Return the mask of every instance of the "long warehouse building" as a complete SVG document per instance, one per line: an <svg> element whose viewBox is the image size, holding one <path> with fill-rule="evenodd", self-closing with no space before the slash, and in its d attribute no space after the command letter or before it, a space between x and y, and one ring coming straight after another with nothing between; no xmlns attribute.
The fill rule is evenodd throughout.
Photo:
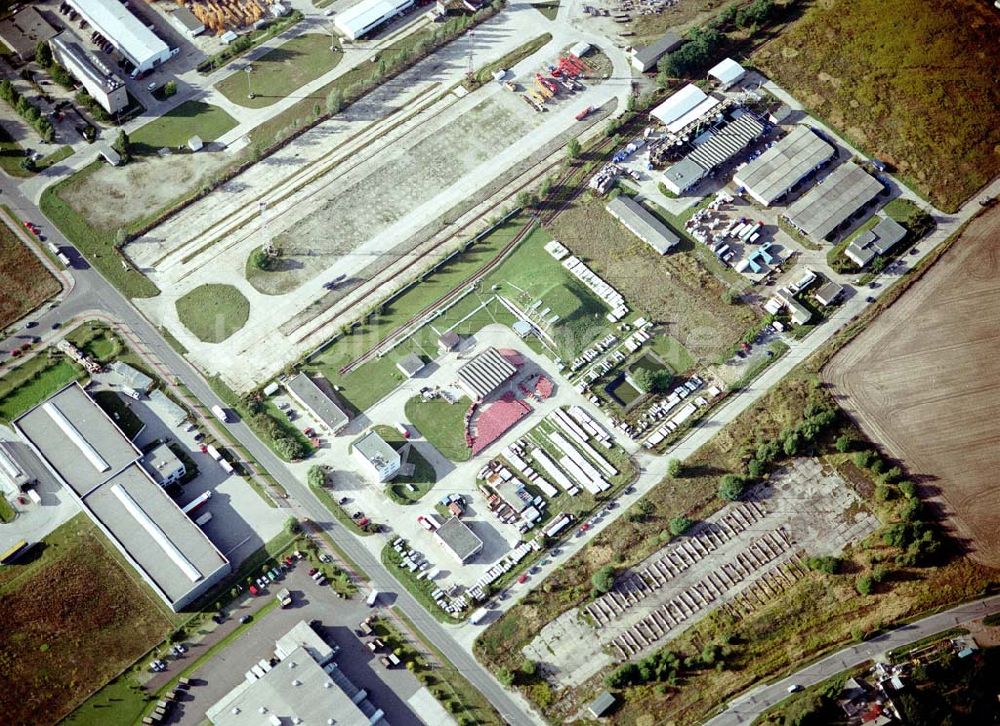
<svg viewBox="0 0 1000 726"><path fill-rule="evenodd" d="M363 0L357 4L339 13L335 20L335 26L339 32L352 41L357 40L374 31L414 6L414 0Z"/></svg>
<svg viewBox="0 0 1000 726"><path fill-rule="evenodd" d="M150 586L176 613L206 593L232 570L230 564L206 536L150 476L140 463L142 454L78 383L73 382L15 420L14 428L47 468Z"/></svg>
<svg viewBox="0 0 1000 726"><path fill-rule="evenodd" d="M67 0L68 4L79 13L90 25L113 45L115 49L133 64L138 72L145 72L159 65L169 59L171 52L166 43L152 32L141 20L134 15L119 0Z"/></svg>
<svg viewBox="0 0 1000 726"><path fill-rule="evenodd" d="M783 197L805 178L832 160L836 155L835 148L816 134L810 127L799 125L735 174L733 183L745 188L747 193L765 207L772 205Z"/></svg>
<svg viewBox="0 0 1000 726"><path fill-rule="evenodd" d="M788 210L787 218L792 225L814 239L819 240L828 238L855 215L863 210L884 191L883 185L857 165L849 161L835 169L816 187L795 201Z"/></svg>
<svg viewBox="0 0 1000 726"><path fill-rule="evenodd" d="M709 138L697 146L685 157L664 171L664 184L672 192L679 195L690 189L719 167L730 161L763 135L765 126L750 113L744 114L711 132Z"/></svg>

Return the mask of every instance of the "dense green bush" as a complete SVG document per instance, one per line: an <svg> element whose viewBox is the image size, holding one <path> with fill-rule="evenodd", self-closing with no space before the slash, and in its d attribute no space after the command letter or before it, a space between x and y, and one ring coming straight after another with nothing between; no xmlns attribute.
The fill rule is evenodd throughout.
<svg viewBox="0 0 1000 726"><path fill-rule="evenodd" d="M602 567L593 574L592 579L592 583L594 590L602 594L610 591L614 585L615 579L614 567L607 565Z"/></svg>
<svg viewBox="0 0 1000 726"><path fill-rule="evenodd" d="M9 79L3 79L0 83L0 97L6 102L36 130L41 138L46 141L53 141L55 134L55 130L48 118L42 115L41 111L18 92Z"/></svg>
<svg viewBox="0 0 1000 726"><path fill-rule="evenodd" d="M677 536L681 535L689 529L693 524L692 520L685 515L679 515L670 519L669 524L669 529L672 535Z"/></svg>

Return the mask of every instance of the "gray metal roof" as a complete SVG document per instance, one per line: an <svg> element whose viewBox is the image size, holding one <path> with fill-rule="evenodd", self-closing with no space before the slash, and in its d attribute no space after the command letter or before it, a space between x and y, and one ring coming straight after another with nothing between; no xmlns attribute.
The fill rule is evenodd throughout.
<svg viewBox="0 0 1000 726"><path fill-rule="evenodd" d="M372 430L353 442L352 447L366 460L378 469L388 463L394 461L398 463L400 457L399 453L376 432Z"/></svg>
<svg viewBox="0 0 1000 726"><path fill-rule="evenodd" d="M490 347L480 353L458 369L457 373L460 385L476 399L483 399L516 373L517 368L494 348Z"/></svg>
<svg viewBox="0 0 1000 726"><path fill-rule="evenodd" d="M678 189L685 190L705 177L707 170L688 156L683 158L679 161L671 166L663 172L664 179Z"/></svg>
<svg viewBox="0 0 1000 726"><path fill-rule="evenodd" d="M672 32L668 32L659 39L648 45L636 50L634 54L635 61L647 69L657 63L659 59L667 53L677 48L682 42L681 38Z"/></svg>
<svg viewBox="0 0 1000 726"><path fill-rule="evenodd" d="M891 218L885 217L872 229L864 232L857 236L845 250L845 254L862 268L877 255L884 254L901 241L906 235L906 228Z"/></svg>
<svg viewBox="0 0 1000 726"><path fill-rule="evenodd" d="M194 588L220 570L228 570L228 562L204 534L161 488L153 484L138 463L128 467L85 498L84 505L94 519L103 525L113 538L147 576L173 602L180 601Z"/></svg>
<svg viewBox="0 0 1000 726"><path fill-rule="evenodd" d="M594 717L600 717L610 709L616 703L616 697L608 691L604 691L588 705L588 709Z"/></svg>
<svg viewBox="0 0 1000 726"><path fill-rule="evenodd" d="M408 377L411 377L425 367L425 363L417 353L411 353L396 362L397 367Z"/></svg>
<svg viewBox="0 0 1000 726"><path fill-rule="evenodd" d="M481 550L483 546L483 542L466 524L456 517L451 517L436 530L435 534L442 543L463 563Z"/></svg>
<svg viewBox="0 0 1000 726"><path fill-rule="evenodd" d="M713 132L711 138L694 149L687 157L709 171L727 162L747 148L747 146L762 135L765 127L751 114L745 113Z"/></svg>
<svg viewBox="0 0 1000 726"><path fill-rule="evenodd" d="M199 32L205 30L205 25L187 8L182 6L171 13L172 17L188 30L193 32L197 31Z"/></svg>
<svg viewBox="0 0 1000 726"><path fill-rule="evenodd" d="M829 174L821 183L794 202L790 207L787 216L793 225L815 239L824 239L844 222L883 191L883 185L849 160Z"/></svg>
<svg viewBox="0 0 1000 726"><path fill-rule="evenodd" d="M125 385L139 391L146 392L151 388L154 382L152 378L129 364L118 361L114 361L108 367L112 371L123 381Z"/></svg>
<svg viewBox="0 0 1000 726"><path fill-rule="evenodd" d="M835 149L808 127L799 125L736 174L733 181L738 185L745 187L752 196L766 206L773 203L810 172L835 155Z"/></svg>
<svg viewBox="0 0 1000 726"><path fill-rule="evenodd" d="M343 428L349 421L349 416L310 376L304 373L300 373L285 383L285 388L335 433Z"/></svg>
<svg viewBox="0 0 1000 726"><path fill-rule="evenodd" d="M620 195L607 204L606 208L609 213L617 219L634 234L649 245L660 254L664 254L680 242L679 236L656 218L643 206L628 196Z"/></svg>
<svg viewBox="0 0 1000 726"><path fill-rule="evenodd" d="M827 281L824 285L817 290L815 294L816 298L824 305L830 304L843 290L843 286L833 281Z"/></svg>
<svg viewBox="0 0 1000 726"><path fill-rule="evenodd" d="M74 381L14 421L14 425L24 438L36 448L44 459L77 495L82 496L109 479L139 458L140 452L107 415L90 397L79 384Z"/></svg>

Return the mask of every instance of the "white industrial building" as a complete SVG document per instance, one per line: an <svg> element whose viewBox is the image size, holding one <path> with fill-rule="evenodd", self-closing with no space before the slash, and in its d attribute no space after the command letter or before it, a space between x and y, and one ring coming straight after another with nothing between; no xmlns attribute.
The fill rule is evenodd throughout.
<svg viewBox="0 0 1000 726"><path fill-rule="evenodd" d="M651 111L650 115L664 125L670 133L678 134L691 124L715 110L723 102L718 98L706 93L693 84L688 84L672 95Z"/></svg>
<svg viewBox="0 0 1000 726"><path fill-rule="evenodd" d="M336 18L334 24L337 30L347 38L351 40L358 40L408 10L414 6L414 0L362 0L359 3L339 13Z"/></svg>
<svg viewBox="0 0 1000 726"><path fill-rule="evenodd" d="M744 113L737 118L704 134L708 138L702 141L685 157L663 172L663 184L674 194L681 195L693 187L719 167L733 159L764 134L764 126L751 113Z"/></svg>
<svg viewBox="0 0 1000 726"><path fill-rule="evenodd" d="M172 499L155 483L140 463L142 454L78 383L72 382L12 422L13 427L61 485L119 550L125 558L172 610L179 611L209 591L231 571L230 563Z"/></svg>
<svg viewBox="0 0 1000 726"><path fill-rule="evenodd" d="M79 13L92 27L109 41L119 53L131 62L139 73L150 70L166 61L172 54L166 43L152 32L143 22L129 11L124 4L116 0L67 0L67 4Z"/></svg>
<svg viewBox="0 0 1000 726"><path fill-rule="evenodd" d="M256 663L243 663L248 668L241 682L206 711L206 719L216 726L279 726L283 724L337 724L341 726L387 726L384 712L371 703L365 690L358 688L340 669L334 659L339 649L332 647L306 622L301 621L276 642L273 654L267 654Z"/></svg>
<svg viewBox="0 0 1000 726"><path fill-rule="evenodd" d="M836 149L807 126L799 125L765 151L757 158L738 171L734 177L734 184L745 189L750 196L762 205L766 207L778 201L808 176L814 173L836 157Z"/></svg>
<svg viewBox="0 0 1000 726"><path fill-rule="evenodd" d="M379 482L386 482L398 473L401 465L401 455L375 431L370 431L352 444L352 453L366 471Z"/></svg>
<svg viewBox="0 0 1000 726"><path fill-rule="evenodd" d="M324 388L321 388L307 373L300 373L284 383L286 390L291 397L315 416L334 435L340 432L349 422L349 415L325 388L329 388L329 383L323 378Z"/></svg>
<svg viewBox="0 0 1000 726"><path fill-rule="evenodd" d="M457 384L472 400L477 401L483 400L517 373L517 367L495 348L489 347L459 368L457 372L458 377Z"/></svg>
<svg viewBox="0 0 1000 726"><path fill-rule="evenodd" d="M179 482L186 473L186 467L183 462L166 443L161 443L146 453L143 459L143 463L151 477L155 482L164 487Z"/></svg>
<svg viewBox="0 0 1000 726"><path fill-rule="evenodd" d="M708 76L713 79L719 84L719 88L723 90L730 88L746 76L746 70L738 63L730 58L726 58L708 71Z"/></svg>
<svg viewBox="0 0 1000 726"><path fill-rule="evenodd" d="M128 97L124 82L97 58L86 52L82 46L65 33L50 39L49 43L54 59L61 65L78 81L83 85L89 95L96 100L103 109L112 115L117 113L128 106Z"/></svg>

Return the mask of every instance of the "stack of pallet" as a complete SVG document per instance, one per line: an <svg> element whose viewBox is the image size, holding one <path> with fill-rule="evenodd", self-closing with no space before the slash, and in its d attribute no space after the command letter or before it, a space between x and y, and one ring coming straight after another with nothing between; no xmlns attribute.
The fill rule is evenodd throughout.
<svg viewBox="0 0 1000 726"><path fill-rule="evenodd" d="M261 0L194 0L190 6L192 12L211 32L218 34L234 29L250 26L262 18L267 14L267 5ZM179 4L186 4L182 0L178 0Z"/></svg>

